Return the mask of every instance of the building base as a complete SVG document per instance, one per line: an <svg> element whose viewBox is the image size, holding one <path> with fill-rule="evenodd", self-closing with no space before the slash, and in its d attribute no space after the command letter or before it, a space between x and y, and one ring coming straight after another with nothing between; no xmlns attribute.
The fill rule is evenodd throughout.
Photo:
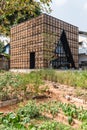
<svg viewBox="0 0 87 130"><path fill-rule="evenodd" d="M29 73L33 71L39 71L41 69L11 69L8 71L18 73Z"/></svg>

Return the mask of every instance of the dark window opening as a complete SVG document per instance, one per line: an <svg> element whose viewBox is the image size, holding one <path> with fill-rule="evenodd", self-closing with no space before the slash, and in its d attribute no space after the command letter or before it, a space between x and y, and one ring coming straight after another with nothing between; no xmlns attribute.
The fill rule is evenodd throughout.
<svg viewBox="0 0 87 130"><path fill-rule="evenodd" d="M31 52L30 55L30 69L35 69L35 52Z"/></svg>
<svg viewBox="0 0 87 130"><path fill-rule="evenodd" d="M70 47L69 46L69 45L64 29L62 33L59 41L55 48L54 55L53 61L52 59L50 63L52 64L52 67L56 69L61 68L67 69L71 68L75 68L75 64L73 58Z"/></svg>

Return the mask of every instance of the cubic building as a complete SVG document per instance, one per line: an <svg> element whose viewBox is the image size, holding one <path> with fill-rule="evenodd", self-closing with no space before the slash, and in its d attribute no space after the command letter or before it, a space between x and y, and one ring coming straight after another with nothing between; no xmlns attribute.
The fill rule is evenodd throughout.
<svg viewBox="0 0 87 130"><path fill-rule="evenodd" d="M11 33L10 54L11 55L10 60L10 68L13 69L38 69L47 68L51 67L56 69L61 68L66 68L64 69L73 68L78 68L78 27L72 25L63 21L53 17L46 14L41 14L41 15L37 17L22 23L12 27L11 29Z"/></svg>

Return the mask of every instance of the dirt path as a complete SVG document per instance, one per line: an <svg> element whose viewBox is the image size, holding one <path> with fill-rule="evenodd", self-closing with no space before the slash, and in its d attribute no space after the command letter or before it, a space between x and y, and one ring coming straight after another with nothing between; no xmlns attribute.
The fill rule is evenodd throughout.
<svg viewBox="0 0 87 130"><path fill-rule="evenodd" d="M84 107L82 108L87 109L87 103L85 95L86 95L86 91L81 89L78 91L81 91L81 95L83 92L83 95L79 96L77 96L77 92L78 90L76 88L67 86L68 85L63 85L55 83L54 83L47 81L46 80L46 84L49 88L49 94L52 99L52 100L56 100L60 101L64 103L68 103L72 104L72 103L76 105L78 107ZM84 94L84 99L83 97Z"/></svg>
<svg viewBox="0 0 87 130"><path fill-rule="evenodd" d="M17 103L16 105L8 106L2 107L0 108L0 112L2 112L6 114L6 113L13 112L18 108L18 107Z"/></svg>

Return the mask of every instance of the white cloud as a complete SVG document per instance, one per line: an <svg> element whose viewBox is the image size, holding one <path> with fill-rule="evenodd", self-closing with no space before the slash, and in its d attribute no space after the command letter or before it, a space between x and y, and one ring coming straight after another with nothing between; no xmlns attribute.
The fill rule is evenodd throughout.
<svg viewBox="0 0 87 130"><path fill-rule="evenodd" d="M56 7L57 6L62 6L67 3L67 0L55 0Z"/></svg>
<svg viewBox="0 0 87 130"><path fill-rule="evenodd" d="M84 5L84 9L87 10L87 1Z"/></svg>

